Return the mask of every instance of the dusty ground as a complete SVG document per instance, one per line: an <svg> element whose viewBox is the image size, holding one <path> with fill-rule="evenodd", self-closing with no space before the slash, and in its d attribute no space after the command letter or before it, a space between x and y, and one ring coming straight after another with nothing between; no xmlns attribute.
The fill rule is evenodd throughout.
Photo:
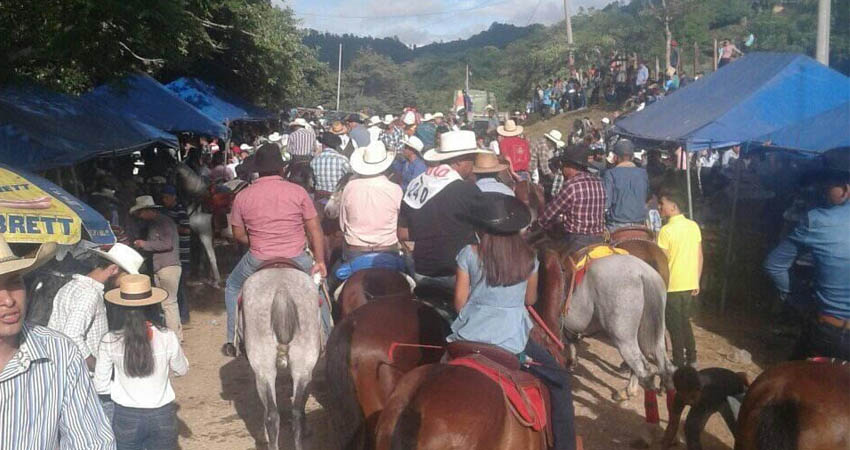
<svg viewBox="0 0 850 450"><path fill-rule="evenodd" d="M236 450L263 448L262 407L257 396L252 373L246 358L229 359L221 355L219 349L224 339L225 318L222 291L206 286L192 288L192 320L185 330L184 349L191 364L188 376L174 380L179 408L181 447L187 450ZM610 398L614 390L625 386L626 379L615 371L621 360L615 349L602 340L589 337L579 349L581 360L572 380L575 399L577 431L583 436L586 449L631 449L643 426L643 400L641 396L619 405ZM699 367L720 366L749 373L752 379L768 364L775 361L789 344L771 336L752 332L765 327L747 323L739 317L724 321L725 327L709 311L703 311L696 322ZM313 432L307 443L307 449L329 449L330 430L327 415L314 394L308 404L308 422ZM732 449L732 436L717 415L710 421L703 439L706 450ZM290 442L288 400L291 391L286 374L278 378L278 396L283 399L282 414L282 449L293 449ZM754 355L755 363L734 364L726 357L738 348L746 349ZM333 401L322 397L322 384L317 383L317 395L324 404L332 407ZM662 423L666 424L667 415L664 398L659 396Z"/></svg>

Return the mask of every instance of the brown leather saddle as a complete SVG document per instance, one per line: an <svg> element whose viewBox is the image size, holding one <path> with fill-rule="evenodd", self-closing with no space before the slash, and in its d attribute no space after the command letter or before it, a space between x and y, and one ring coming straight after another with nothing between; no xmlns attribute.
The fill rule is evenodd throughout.
<svg viewBox="0 0 850 450"><path fill-rule="evenodd" d="M615 246L622 241L635 240L655 241L655 233L649 228L641 226L631 226L617 229L617 230L610 234L609 242Z"/></svg>
<svg viewBox="0 0 850 450"><path fill-rule="evenodd" d="M257 271L268 269L278 269L282 268L289 269L295 269L301 271L303 269L299 266L292 260L288 258L275 258L275 259L264 261Z"/></svg>
<svg viewBox="0 0 850 450"><path fill-rule="evenodd" d="M495 345L470 341L456 341L448 344L446 349L449 359L454 359L479 354L485 356L490 360L499 364L509 370L520 370L519 358L515 355Z"/></svg>

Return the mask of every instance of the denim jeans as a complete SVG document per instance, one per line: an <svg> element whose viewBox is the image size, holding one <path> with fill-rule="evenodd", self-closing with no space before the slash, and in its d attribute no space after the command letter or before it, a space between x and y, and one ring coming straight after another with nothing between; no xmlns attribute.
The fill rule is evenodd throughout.
<svg viewBox="0 0 850 450"><path fill-rule="evenodd" d="M240 293L245 281L261 267L264 261L254 257L249 250L240 260L231 272L226 281L225 296L225 303L227 315L227 342L233 344L236 327L236 320L237 304ZM309 272L313 264L312 258L306 253L302 253L297 256L290 259L294 262L305 272Z"/></svg>
<svg viewBox="0 0 850 450"><path fill-rule="evenodd" d="M180 318L182 322L188 322L190 318L190 314L185 285L185 282L189 272L189 265L184 265L182 269L179 281L178 294L177 299Z"/></svg>
<svg viewBox="0 0 850 450"><path fill-rule="evenodd" d="M176 404L172 402L159 408L129 408L116 404L113 422L113 430L116 440L117 450L173 450L178 448L178 434L176 410Z"/></svg>
<svg viewBox="0 0 850 450"><path fill-rule="evenodd" d="M115 407L115 403L111 399L110 395L99 395L99 400L103 410L110 424L112 424L114 415Z"/></svg>
<svg viewBox="0 0 850 450"><path fill-rule="evenodd" d="M574 408L569 375L564 369L559 367L554 357L541 346L529 339L524 353L543 366L531 366L527 370L536 376L547 386L550 395L551 409L551 419L555 443L553 450L574 450L576 446L576 439L574 419Z"/></svg>
<svg viewBox="0 0 850 450"><path fill-rule="evenodd" d="M566 236L568 254L572 254L588 246L603 242L604 238L602 235L578 234L570 234Z"/></svg>
<svg viewBox="0 0 850 450"><path fill-rule="evenodd" d="M614 222L610 221L606 223L606 228L610 234L621 228L632 227L642 227L646 226L646 222L636 222L632 223L630 222L626 223L622 222Z"/></svg>
<svg viewBox="0 0 850 450"><path fill-rule="evenodd" d="M802 359L814 357L818 357L835 358L847 361L850 360L850 330L845 330L823 323L810 323L806 328L801 336L794 353L791 359Z"/></svg>

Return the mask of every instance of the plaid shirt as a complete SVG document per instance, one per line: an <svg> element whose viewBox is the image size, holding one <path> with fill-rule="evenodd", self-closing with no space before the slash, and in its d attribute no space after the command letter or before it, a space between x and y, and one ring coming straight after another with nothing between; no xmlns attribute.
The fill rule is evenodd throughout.
<svg viewBox="0 0 850 450"><path fill-rule="evenodd" d="M87 276L75 274L72 279L59 289L54 299L53 309L47 327L62 333L70 338L80 351L84 358L91 356L97 357L99 347L101 340L108 330L108 325L105 306L103 298L104 285Z"/></svg>
<svg viewBox="0 0 850 450"><path fill-rule="evenodd" d="M379 138L385 145L388 150L396 152L403 150L404 138L404 132L402 128L398 127L390 127L390 128L382 132Z"/></svg>
<svg viewBox="0 0 850 450"><path fill-rule="evenodd" d="M533 172L537 169L540 177L549 176L553 174L549 166L549 161L553 156L553 152L549 143L550 141L545 137L540 137L530 143L530 154L529 172Z"/></svg>
<svg viewBox="0 0 850 450"><path fill-rule="evenodd" d="M287 151L294 156L313 156L316 140L316 135L313 130L306 128L300 128L289 135L287 146Z"/></svg>
<svg viewBox="0 0 850 450"><path fill-rule="evenodd" d="M567 180L560 191L546 207L538 223L545 229L556 223L560 224L565 232L569 234L602 234L604 227L604 216L605 192L601 179L586 172L582 172Z"/></svg>
<svg viewBox="0 0 850 450"><path fill-rule="evenodd" d="M335 192L338 183L343 176L351 171L351 167L349 161L346 157L335 150L330 148L325 148L322 152L313 159L310 164L316 178L315 191Z"/></svg>

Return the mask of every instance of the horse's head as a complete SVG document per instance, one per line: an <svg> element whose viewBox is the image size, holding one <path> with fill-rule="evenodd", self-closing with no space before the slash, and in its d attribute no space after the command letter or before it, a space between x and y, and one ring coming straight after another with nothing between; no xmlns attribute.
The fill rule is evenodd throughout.
<svg viewBox="0 0 850 450"><path fill-rule="evenodd" d="M187 165L181 162L177 162L174 167L179 185L179 189L191 197L202 197L206 195L209 187L206 181Z"/></svg>

